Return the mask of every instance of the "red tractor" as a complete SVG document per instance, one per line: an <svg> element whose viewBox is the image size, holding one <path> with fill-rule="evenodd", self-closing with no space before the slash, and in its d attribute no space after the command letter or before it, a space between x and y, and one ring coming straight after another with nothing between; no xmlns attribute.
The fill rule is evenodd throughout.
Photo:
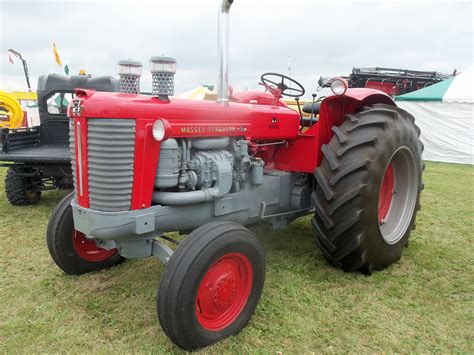
<svg viewBox="0 0 474 355"><path fill-rule="evenodd" d="M332 84L333 95L309 109L320 113L307 118L287 107L281 96L299 97L305 93L303 87L293 79L280 74L263 74L261 80L266 92L228 93L227 72L228 15L232 0L223 0L220 8L219 29L220 45L218 102L185 100L168 96L166 76L156 78L153 95L110 93L76 89L76 97L69 107L70 131L74 192L63 199L53 211L47 231L47 244L53 260L67 274L82 274L111 267L126 258L158 257L166 264L159 287L157 305L159 320L164 331L177 346L189 350L201 348L237 333L248 323L260 299L265 279L265 258L262 246L246 225L262 221L270 222L274 228L282 228L300 216L313 215L312 224L316 230L316 243L325 258L335 267L369 274L386 267L399 259L414 227L422 185L422 145L419 139L420 132L410 114L396 106L390 97L380 91L369 89L348 89L345 80L335 79ZM179 244L164 233L178 231L188 236ZM177 243L175 251L164 240Z"/></svg>

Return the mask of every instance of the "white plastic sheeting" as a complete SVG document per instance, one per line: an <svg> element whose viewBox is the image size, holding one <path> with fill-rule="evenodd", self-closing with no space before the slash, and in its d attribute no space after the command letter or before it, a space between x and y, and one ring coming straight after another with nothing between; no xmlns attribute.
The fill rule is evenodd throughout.
<svg viewBox="0 0 474 355"><path fill-rule="evenodd" d="M474 99L473 84L474 86L474 71L471 67L460 74L456 76L452 83L444 94L443 98L443 102L468 102L473 103Z"/></svg>
<svg viewBox="0 0 474 355"><path fill-rule="evenodd" d="M414 116L417 124L421 130L421 140L424 145L423 159L433 161L469 164L474 164L474 120L473 103L466 102L462 103L458 102L421 102L399 101L396 105L406 110Z"/></svg>

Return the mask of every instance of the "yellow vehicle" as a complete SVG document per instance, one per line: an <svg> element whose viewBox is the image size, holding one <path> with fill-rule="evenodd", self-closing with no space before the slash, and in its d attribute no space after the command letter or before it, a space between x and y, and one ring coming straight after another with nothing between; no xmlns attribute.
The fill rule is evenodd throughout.
<svg viewBox="0 0 474 355"><path fill-rule="evenodd" d="M24 112L17 98L12 94L7 93L3 91L0 91L0 128L18 128L22 126L24 119ZM31 95L33 93L28 93Z"/></svg>

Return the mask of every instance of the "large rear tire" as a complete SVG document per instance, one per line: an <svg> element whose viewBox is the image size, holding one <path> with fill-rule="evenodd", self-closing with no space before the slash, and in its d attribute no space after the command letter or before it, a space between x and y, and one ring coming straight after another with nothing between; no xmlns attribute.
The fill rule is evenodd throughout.
<svg viewBox="0 0 474 355"><path fill-rule="evenodd" d="M72 213L71 201L75 193L72 192L62 199L52 212L47 229L47 244L50 254L57 266L67 273L73 275L78 275L94 271L98 271L118 264L124 260L119 254L117 249L108 250L98 247L94 241L86 239L84 235L74 229L74 225Z"/></svg>
<svg viewBox="0 0 474 355"><path fill-rule="evenodd" d="M41 185L41 176L37 175L29 176L23 176L15 171L13 168L9 168L5 178L5 190L6 196L11 205L16 206L22 206L33 205L39 203L41 195L41 190L37 187Z"/></svg>
<svg viewBox="0 0 474 355"><path fill-rule="evenodd" d="M316 210L312 223L317 231L316 242L324 257L333 265L346 271L358 271L369 274L373 271L383 269L399 259L414 227L417 212L420 208L419 199L423 187L422 180L423 163L421 158L423 146L419 139L420 130L414 123L414 118L407 112L394 106L378 104L367 108L356 114L346 115L343 124L333 128L334 135L329 143L322 147L323 157L322 164L315 170L316 188L312 195L312 201Z"/></svg>
<svg viewBox="0 0 474 355"><path fill-rule="evenodd" d="M193 350L207 346L239 332L249 321L259 301L263 288L265 277L265 259L263 250L259 242L249 230L239 224L231 222L211 222L196 229L181 243L165 267L159 288L157 306L160 323L164 331L176 345L186 350Z"/></svg>

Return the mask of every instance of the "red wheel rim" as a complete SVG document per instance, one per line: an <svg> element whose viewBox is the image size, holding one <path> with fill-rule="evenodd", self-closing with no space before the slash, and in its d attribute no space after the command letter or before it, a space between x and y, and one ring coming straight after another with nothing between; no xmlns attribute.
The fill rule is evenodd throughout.
<svg viewBox="0 0 474 355"><path fill-rule="evenodd" d="M393 165L391 162L388 166L384 175L379 194L378 209L379 224L384 224L391 205L394 187L394 172Z"/></svg>
<svg viewBox="0 0 474 355"><path fill-rule="evenodd" d="M211 331L218 331L223 329L232 324L242 311L245 306L251 291L253 278L252 267L248 258L244 255L240 253L228 253L223 256L209 268L204 276L198 289L195 306L197 319L202 327Z"/></svg>
<svg viewBox="0 0 474 355"><path fill-rule="evenodd" d="M95 241L93 241L86 239L84 234L75 230L74 230L72 235L74 248L78 255L83 259L88 261L95 262L106 260L117 252L117 249L106 250L97 246Z"/></svg>

